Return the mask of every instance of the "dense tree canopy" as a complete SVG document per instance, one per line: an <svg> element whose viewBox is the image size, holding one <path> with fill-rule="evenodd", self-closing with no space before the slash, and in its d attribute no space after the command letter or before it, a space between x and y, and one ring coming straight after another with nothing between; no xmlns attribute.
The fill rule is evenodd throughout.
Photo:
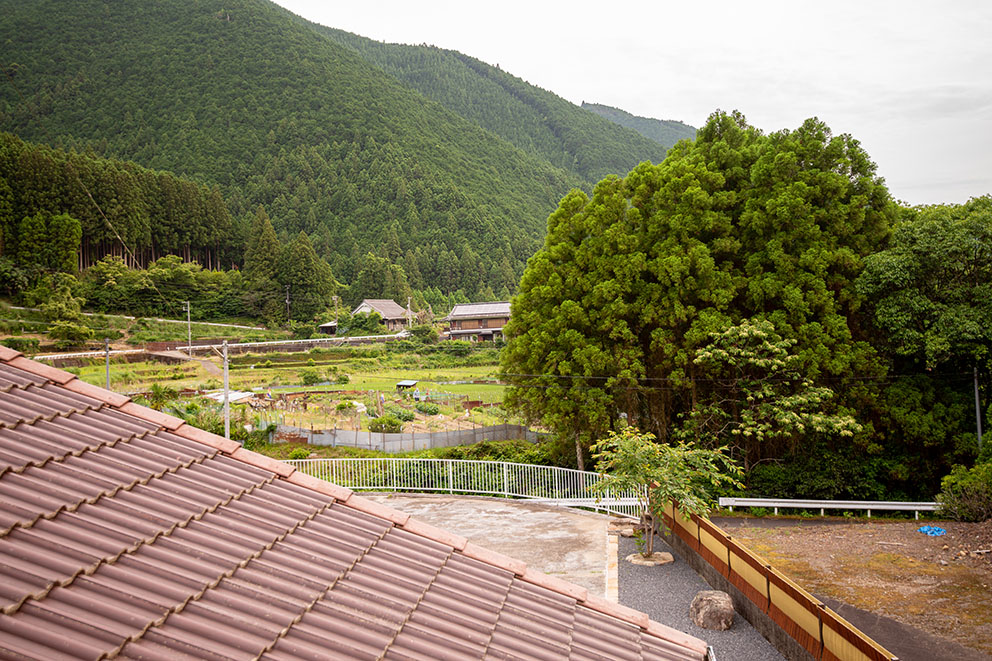
<svg viewBox="0 0 992 661"><path fill-rule="evenodd" d="M853 283L869 254L889 236L896 209L868 157L850 135L834 136L823 123L811 118L798 129L764 135L737 114L717 113L701 128L695 143L681 142L660 165L641 164L623 179L609 177L598 184L591 199L578 190L567 195L549 219L545 247L530 260L514 303L502 371L513 384L506 404L584 442L605 434L622 414L638 426L667 439L672 425L708 397L712 386L694 360L713 336L747 319L770 324L776 334L793 345L798 372L812 380L878 371L875 353L862 335L859 302Z"/></svg>
<svg viewBox="0 0 992 661"><path fill-rule="evenodd" d="M858 288L873 304L877 325L886 332L888 343L897 354L919 361L932 369L955 361L964 362L963 367L992 360L992 197L984 196L959 206L936 206L910 210L897 228L889 248L867 258L865 271L858 280Z"/></svg>

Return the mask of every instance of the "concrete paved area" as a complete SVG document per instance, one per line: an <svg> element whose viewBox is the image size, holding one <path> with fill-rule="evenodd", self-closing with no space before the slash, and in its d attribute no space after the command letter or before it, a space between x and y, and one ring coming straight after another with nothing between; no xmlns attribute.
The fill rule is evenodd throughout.
<svg viewBox="0 0 992 661"><path fill-rule="evenodd" d="M614 537L612 567L613 581L608 581L609 550L607 526L611 516L516 500L481 497L408 494L362 494L431 524L463 536L475 543L524 561L531 567L587 588L590 593L611 598L607 587L612 587L614 602L616 598L616 546Z"/></svg>

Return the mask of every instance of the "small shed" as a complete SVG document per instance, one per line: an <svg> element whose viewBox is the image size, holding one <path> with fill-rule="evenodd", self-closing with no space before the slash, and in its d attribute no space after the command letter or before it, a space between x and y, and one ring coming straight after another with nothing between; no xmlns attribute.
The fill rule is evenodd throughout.
<svg viewBox="0 0 992 661"><path fill-rule="evenodd" d="M416 386L419 381L413 380L403 380L396 383L396 389L399 391L403 391Z"/></svg>

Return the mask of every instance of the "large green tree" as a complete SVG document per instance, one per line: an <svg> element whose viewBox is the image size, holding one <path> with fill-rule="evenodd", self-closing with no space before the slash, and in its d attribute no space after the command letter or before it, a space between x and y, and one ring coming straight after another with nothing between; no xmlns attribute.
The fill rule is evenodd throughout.
<svg viewBox="0 0 992 661"><path fill-rule="evenodd" d="M876 324L886 332L889 344L894 352L913 359L932 369L951 363L963 366L986 363L992 356L992 196L983 196L962 205L943 205L911 209L897 228L889 248L869 257L864 272L858 280L858 288L873 304Z"/></svg>
<svg viewBox="0 0 992 661"><path fill-rule="evenodd" d="M798 373L808 379L877 370L874 352L861 335L860 300L852 284L863 267L863 259L888 237L896 209L874 166L856 140L846 135L836 136L818 119L807 120L799 129L765 135L747 124L742 115L716 112L699 132L696 141L678 143L661 164L642 163L623 179L609 177L598 183L591 198L576 190L564 198L549 219L545 245L528 263L506 332L509 342L503 357L502 374L512 385L505 401L510 408L544 422L581 451L594 438L601 437L622 417L665 440L679 415L692 410L704 387L695 358L713 334L745 319L769 322L780 337L794 343Z"/></svg>
<svg viewBox="0 0 992 661"><path fill-rule="evenodd" d="M338 285L327 262L317 256L309 239L302 231L292 242L283 248L277 266L277 277L280 284L285 288L290 302L290 319L309 321L329 306L331 297L338 289Z"/></svg>

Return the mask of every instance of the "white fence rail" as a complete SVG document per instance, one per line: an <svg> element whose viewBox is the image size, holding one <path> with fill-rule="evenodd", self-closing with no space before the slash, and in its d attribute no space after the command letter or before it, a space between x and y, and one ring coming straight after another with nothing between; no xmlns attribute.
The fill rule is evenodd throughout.
<svg viewBox="0 0 992 661"><path fill-rule="evenodd" d="M345 459L306 459L285 461L302 472L355 490L400 491L487 495L523 499L555 505L586 508L634 518L638 513L636 494L632 492L608 493L598 499L589 489L603 478L597 473L556 467L503 462L468 460L387 458L349 458Z"/></svg>
<svg viewBox="0 0 992 661"><path fill-rule="evenodd" d="M872 511L913 511L917 520L921 511L936 511L939 503L933 502L868 501L850 501L794 499L739 498L731 497L720 497L719 502L720 507L728 507L732 512L734 507L752 507L773 508L776 515L779 508L800 509L819 509L822 517L826 510L839 510L844 511L857 510L866 511L870 519Z"/></svg>

